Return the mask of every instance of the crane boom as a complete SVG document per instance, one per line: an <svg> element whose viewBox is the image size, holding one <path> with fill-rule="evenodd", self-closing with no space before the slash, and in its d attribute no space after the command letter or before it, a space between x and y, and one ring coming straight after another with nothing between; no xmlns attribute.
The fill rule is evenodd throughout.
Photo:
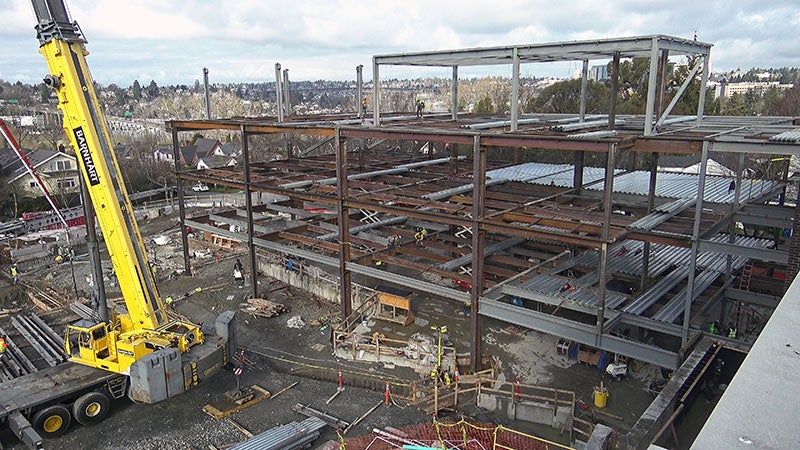
<svg viewBox="0 0 800 450"><path fill-rule="evenodd" d="M77 158L125 303L126 312L114 313L110 322L85 321L69 325L66 332L65 350L75 362L130 376L132 380L129 395L133 399L150 403L176 394L220 369L234 345L234 312L223 312L215 322L216 338L209 343L199 324L170 318L160 296L116 158L107 125L100 106L86 60L86 41L77 23L72 21L62 0L31 0L37 19L37 37L40 43L40 52L45 58L49 71L43 82L55 90L63 116L63 127ZM150 382L152 372L163 367L166 372L160 376L166 384Z"/></svg>
<svg viewBox="0 0 800 450"><path fill-rule="evenodd" d="M40 42L40 52L46 59L50 74L44 82L55 89L64 118L64 129L75 152L94 207L131 320L135 327L154 330L165 324L168 320L152 274L131 205L113 150L113 145L95 91L94 84L84 57L88 54L78 23L70 22L64 3L59 0L34 0L33 5L38 19L37 36Z"/></svg>

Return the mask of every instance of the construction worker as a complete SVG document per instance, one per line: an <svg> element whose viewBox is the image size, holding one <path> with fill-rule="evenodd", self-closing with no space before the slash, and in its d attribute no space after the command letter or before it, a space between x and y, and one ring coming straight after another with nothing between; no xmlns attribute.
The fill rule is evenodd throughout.
<svg viewBox="0 0 800 450"><path fill-rule="evenodd" d="M423 110L425 106L425 104L421 99L417 99L416 102L416 113L418 118L422 118L423 116Z"/></svg>
<svg viewBox="0 0 800 450"><path fill-rule="evenodd" d="M16 264L13 264L11 268L10 267L10 271L12 279L14 285L16 285L18 281L18 272Z"/></svg>
<svg viewBox="0 0 800 450"><path fill-rule="evenodd" d="M2 360L2 358L5 353L7 348L7 344L5 338L1 337L0 338L0 360Z"/></svg>
<svg viewBox="0 0 800 450"><path fill-rule="evenodd" d="M424 240L427 234L427 230L424 228L419 228L415 234L414 236L416 243L418 247L422 247L424 244Z"/></svg>
<svg viewBox="0 0 800 450"><path fill-rule="evenodd" d="M732 339L736 339L737 337L738 332L737 328L732 324L734 323L729 323L728 330L728 338Z"/></svg>
<svg viewBox="0 0 800 450"><path fill-rule="evenodd" d="M709 325L709 333L712 334L716 335L719 334L719 327L717 321L712 321Z"/></svg>
<svg viewBox="0 0 800 450"><path fill-rule="evenodd" d="M362 110L363 114L366 114L367 110L368 103L367 96L364 96L361 101Z"/></svg>

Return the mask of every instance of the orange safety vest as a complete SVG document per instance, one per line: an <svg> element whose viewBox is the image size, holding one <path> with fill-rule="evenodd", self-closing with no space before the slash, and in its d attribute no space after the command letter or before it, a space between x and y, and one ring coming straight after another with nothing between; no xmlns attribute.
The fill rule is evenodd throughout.
<svg viewBox="0 0 800 450"><path fill-rule="evenodd" d="M0 338L0 354L3 354L6 350L7 346L6 342L4 338Z"/></svg>

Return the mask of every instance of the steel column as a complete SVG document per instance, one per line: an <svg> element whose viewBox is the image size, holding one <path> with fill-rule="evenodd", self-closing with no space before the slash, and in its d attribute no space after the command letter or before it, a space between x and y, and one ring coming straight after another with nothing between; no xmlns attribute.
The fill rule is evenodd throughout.
<svg viewBox="0 0 800 450"><path fill-rule="evenodd" d="M519 99L520 69L520 60L518 48L513 48L512 77L512 88L511 111L511 120L510 131L515 132L518 130L518 113L519 107L518 103Z"/></svg>
<svg viewBox="0 0 800 450"><path fill-rule="evenodd" d="M599 257L598 278L598 287L597 289L599 302L597 311L596 330L596 346L601 346L604 332L604 320L606 293L606 286L608 275L608 243L610 232L611 215L613 210L612 198L615 162L616 143L610 143L608 147L607 159L605 171L604 192L604 219Z"/></svg>
<svg viewBox="0 0 800 450"><path fill-rule="evenodd" d="M612 58L611 90L611 96L609 104L608 129L612 131L615 127L616 110L619 79L620 55L620 51L614 51Z"/></svg>
<svg viewBox="0 0 800 450"><path fill-rule="evenodd" d="M241 128L243 154L244 176L244 186L246 207L247 229L247 240L250 268L254 298L259 298L258 285L258 277L257 275L258 269L256 257L256 250L254 242L254 226L252 197L253 191L251 190L250 167L249 142L249 134L246 130L243 124Z"/></svg>
<svg viewBox="0 0 800 450"><path fill-rule="evenodd" d="M656 191L659 153L655 152L651 152L651 162L649 184L647 210L647 214L651 213L655 204L655 195ZM651 243L645 240L644 245L642 259L642 272L640 282L640 290L643 291L645 289L649 275L649 263L651 248Z"/></svg>
<svg viewBox="0 0 800 450"><path fill-rule="evenodd" d="M653 37L652 39L650 55L650 62L647 93L645 117L643 134L646 136L653 134L653 126L654 110L657 87L657 81L659 57L659 37Z"/></svg>
<svg viewBox="0 0 800 450"><path fill-rule="evenodd" d="M363 65L359 65L356 67L357 83L357 93L356 100L355 104L358 112L357 117L363 120L366 112L364 107L362 106L363 90Z"/></svg>
<svg viewBox="0 0 800 450"><path fill-rule="evenodd" d="M347 156L345 139L341 137L338 127L335 134L336 151L336 171L338 180L337 187L337 207L339 242L340 246L339 257L340 293L341 311L343 319L349 316L352 310L351 287L351 272L347 266L350 261L350 231L348 210L346 203L348 189L347 170Z"/></svg>
<svg viewBox="0 0 800 450"><path fill-rule="evenodd" d="M701 80L698 103L697 118L697 123L698 125L702 124L704 113L706 96L707 84L709 73L710 48L708 48L707 52L704 56L703 68L701 75Z"/></svg>
<svg viewBox="0 0 800 450"><path fill-rule="evenodd" d="M380 80L379 67L378 60L373 55L373 109L374 107L373 116L373 125L377 127L380 125L380 97L381 93Z"/></svg>
<svg viewBox="0 0 800 450"><path fill-rule="evenodd" d="M470 294L471 306L470 322L471 332L470 366L475 370L480 370L481 354L481 322L479 314L478 302L483 293L484 251L484 231L481 226L481 221L484 217L486 152L482 147L480 135L476 135L474 139L473 158L473 181L474 187L473 191L472 232L472 285Z"/></svg>
<svg viewBox="0 0 800 450"><path fill-rule="evenodd" d="M454 65L452 68L452 77L451 96L451 100L452 120L457 122L458 116L458 66Z"/></svg>
<svg viewBox="0 0 800 450"><path fill-rule="evenodd" d="M583 188L583 177L585 158L585 152L581 151L575 151L574 154L573 182L573 191L575 195L580 196Z"/></svg>
<svg viewBox="0 0 800 450"><path fill-rule="evenodd" d="M276 89L276 95L277 121L281 124L284 120L284 113L282 87L282 74L281 67L280 63L275 63L275 75L276 81L275 85Z"/></svg>
<svg viewBox="0 0 800 450"><path fill-rule="evenodd" d="M208 77L209 72L207 68L203 68L204 88L205 102L206 114L206 118L210 120L212 118L211 113L210 99L209 80L209 75Z"/></svg>
<svg viewBox="0 0 800 450"><path fill-rule="evenodd" d="M181 240L183 249L184 263L184 272L190 276L193 275L190 262L188 238L186 228L186 212L184 198L184 191L183 182L181 176L181 156L177 129L173 123L171 127L173 150L173 155L175 166L176 182L176 186L178 193L179 217L181 232Z"/></svg>
<svg viewBox="0 0 800 450"><path fill-rule="evenodd" d="M587 101L588 93L588 78L589 60L584 59L582 65L581 92L579 115L579 122L583 123L585 119Z"/></svg>
<svg viewBox="0 0 800 450"><path fill-rule="evenodd" d="M692 240L689 265L689 275L687 285L684 307L684 311L682 335L682 347L688 342L688 337L691 314L691 304L693 300L695 287L694 284L695 279L696 263L699 246L700 223L702 214L705 183L705 178L709 148L712 144L708 141L704 141L701 156L701 162L699 176L699 182L693 227Z"/></svg>
<svg viewBox="0 0 800 450"><path fill-rule="evenodd" d="M288 117L291 113L290 83L289 82L289 69L283 69L283 83L282 83L284 106L284 117Z"/></svg>

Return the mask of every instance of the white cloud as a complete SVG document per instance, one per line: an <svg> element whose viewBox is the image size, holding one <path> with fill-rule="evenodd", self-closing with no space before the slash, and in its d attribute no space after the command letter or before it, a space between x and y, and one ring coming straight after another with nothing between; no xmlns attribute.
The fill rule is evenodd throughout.
<svg viewBox="0 0 800 450"><path fill-rule="evenodd" d="M353 79L357 63L365 65L365 79L371 78L371 56L379 54L660 34L691 38L697 30L699 40L713 44L712 63L717 70L756 67L800 66L800 34L796 31L800 21L800 7L796 0L742 0L737 2L682 0L622 0L610 1L580 0L562 4L543 0L443 1L407 0L403 2L378 0L367 3L355 0L315 1L311 0L277 1L240 0L231 3L218 0L138 0L132 3L115 0L66 0L73 18L80 23L88 39L92 72L98 82L128 85L135 79L153 78L160 84L193 83L205 66L212 70L212 80L221 82L272 80L274 62L279 61L288 68L293 79ZM0 50L0 78L13 81L38 82L45 69L43 58L36 53L35 22L29 0L0 0L0 17L6 18L0 36L5 48ZM386 71L399 77L427 75L430 71L396 68ZM532 73L545 76L550 66L526 67ZM460 73L477 73L484 69L461 69ZM558 68L555 74L563 77L566 70Z"/></svg>

